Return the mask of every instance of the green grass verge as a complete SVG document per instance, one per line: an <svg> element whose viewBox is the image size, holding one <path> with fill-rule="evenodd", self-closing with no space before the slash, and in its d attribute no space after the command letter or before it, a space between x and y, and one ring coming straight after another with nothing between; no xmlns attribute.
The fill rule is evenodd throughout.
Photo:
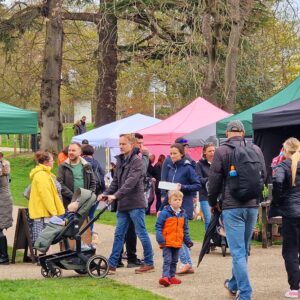
<svg viewBox="0 0 300 300"><path fill-rule="evenodd" d="M0 281L1 287L0 300L12 299L33 300L64 299L64 300L85 299L94 299L109 300L114 299L131 300L144 299L142 300L163 299L168 299L152 293L145 290L134 288L128 285L118 283L108 278L100 279L94 279L86 277L81 277L79 278L68 278L44 280L6 280Z"/></svg>

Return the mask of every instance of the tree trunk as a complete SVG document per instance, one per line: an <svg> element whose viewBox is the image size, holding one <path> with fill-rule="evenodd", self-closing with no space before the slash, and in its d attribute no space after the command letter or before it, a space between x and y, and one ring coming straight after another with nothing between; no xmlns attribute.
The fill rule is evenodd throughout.
<svg viewBox="0 0 300 300"><path fill-rule="evenodd" d="M251 11L253 0L228 0L229 19L231 20L231 28L228 45L227 50L228 48L225 67L225 84L224 88L225 96L225 109L229 112L234 112L235 105L236 101L237 88L236 75L236 71L238 60L239 44L241 35L245 22L249 15Z"/></svg>
<svg viewBox="0 0 300 300"><path fill-rule="evenodd" d="M118 62L117 55L117 19L115 15L107 9L103 14L97 27L97 30L99 38L99 45L97 50L98 54L98 59L97 70L99 75L96 84L96 98L97 105L95 121L95 127L101 126L116 120L116 111L117 89L117 66Z"/></svg>
<svg viewBox="0 0 300 300"><path fill-rule="evenodd" d="M46 36L44 54L44 58L41 88L40 118L41 136L41 149L49 151L56 154L62 149L62 135L63 127L60 118L60 93L61 79L62 57L63 35L63 25L61 15L62 0L47 0L48 8L48 18L46 22Z"/></svg>

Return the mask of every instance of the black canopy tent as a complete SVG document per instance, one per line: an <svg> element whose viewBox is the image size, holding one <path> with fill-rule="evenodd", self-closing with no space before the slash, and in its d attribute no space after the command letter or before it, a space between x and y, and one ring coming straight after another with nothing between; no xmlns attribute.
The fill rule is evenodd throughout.
<svg viewBox="0 0 300 300"><path fill-rule="evenodd" d="M264 155L269 177L271 174L271 165L272 159L278 155L283 143L287 138L291 137L295 137L300 139L300 98L287 104L278 107L253 114L253 119L252 123L254 134L254 143L260 147Z"/></svg>

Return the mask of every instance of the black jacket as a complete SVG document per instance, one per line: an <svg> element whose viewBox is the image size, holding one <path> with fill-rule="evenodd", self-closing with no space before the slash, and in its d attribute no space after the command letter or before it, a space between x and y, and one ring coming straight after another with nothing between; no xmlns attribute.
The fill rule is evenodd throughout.
<svg viewBox="0 0 300 300"><path fill-rule="evenodd" d="M105 194L109 195L113 194L116 196L118 203L118 211L126 211L139 208L146 208L146 203L144 193L144 166L143 159L133 152L126 158L123 154L116 156L117 161L116 168L112 182Z"/></svg>
<svg viewBox="0 0 300 300"><path fill-rule="evenodd" d="M270 207L269 217L280 216L291 218L300 218L300 164L298 164L296 176L296 186L292 187L291 163L291 159L287 159L279 164L274 170L274 174L272 179L273 183L272 197L271 209Z"/></svg>
<svg viewBox="0 0 300 300"><path fill-rule="evenodd" d="M63 199L64 206L66 209L68 205L71 201L74 192L74 183L73 174L72 170L70 166L70 160L68 159L60 165L58 169L58 174L57 179L60 183L62 187L62 191L61 191ZM82 158L81 157L81 162L83 166L83 172L84 184L83 188L90 190L94 192L95 192L96 188L96 183L92 168L92 166L88 163Z"/></svg>
<svg viewBox="0 0 300 300"><path fill-rule="evenodd" d="M221 194L222 205L222 209L245 208L258 207L259 199L252 199L246 202L242 202L232 197L230 192L229 185L229 180L230 158L233 151L232 147L226 145L222 145L216 149L212 163L210 169L208 181L208 199L211 206L216 206L218 196ZM253 145L256 151L261 162L263 168L262 175L265 181L266 177L266 170L264 158L259 146ZM226 140L226 143L231 143L236 146L244 146L243 137L236 136Z"/></svg>
<svg viewBox="0 0 300 300"><path fill-rule="evenodd" d="M199 192L199 199L200 201L209 199L208 198L208 194L206 186L207 180L208 182L208 177L210 168L210 164L207 160L203 158L204 159L199 160L196 165L196 172L199 177L201 185L201 188Z"/></svg>

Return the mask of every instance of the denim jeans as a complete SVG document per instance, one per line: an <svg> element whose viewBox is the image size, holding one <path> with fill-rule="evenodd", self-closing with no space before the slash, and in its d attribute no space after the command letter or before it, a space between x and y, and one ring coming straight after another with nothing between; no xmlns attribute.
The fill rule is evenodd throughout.
<svg viewBox="0 0 300 300"><path fill-rule="evenodd" d="M192 268L192 263L190 253L190 249L183 243L182 247L180 248L179 253L180 260L182 264L189 264Z"/></svg>
<svg viewBox="0 0 300 300"><path fill-rule="evenodd" d="M226 235L232 257L232 277L229 282L228 287L232 290L240 290L240 300L251 300L252 290L248 273L248 266L247 262L248 258L248 251L253 231L257 221L258 209L256 208L235 208L225 210L222 212Z"/></svg>
<svg viewBox="0 0 300 300"><path fill-rule="evenodd" d="M95 212L97 208L99 203L98 202L92 206L89 212L89 220L92 220L94 218ZM93 234L94 223L91 223L90 226L91 231Z"/></svg>
<svg viewBox="0 0 300 300"><path fill-rule="evenodd" d="M204 217L205 231L206 231L210 222L211 218L211 206L210 208L208 201L206 200L202 200L201 198L200 205L201 209L203 213Z"/></svg>
<svg viewBox="0 0 300 300"><path fill-rule="evenodd" d="M145 225L145 209L134 209L127 211L117 211L117 223L115 231L113 246L111 254L108 261L110 266L115 267L117 266L121 251L122 250L125 238L125 235L127 232L130 220L133 221L136 233L140 240L141 241L144 253L144 260L146 265L153 266L153 254L151 242Z"/></svg>
<svg viewBox="0 0 300 300"><path fill-rule="evenodd" d="M178 260L179 252L179 248L178 248L167 247L163 248L163 270L162 277L164 277L171 278L175 276L176 272L176 268Z"/></svg>

